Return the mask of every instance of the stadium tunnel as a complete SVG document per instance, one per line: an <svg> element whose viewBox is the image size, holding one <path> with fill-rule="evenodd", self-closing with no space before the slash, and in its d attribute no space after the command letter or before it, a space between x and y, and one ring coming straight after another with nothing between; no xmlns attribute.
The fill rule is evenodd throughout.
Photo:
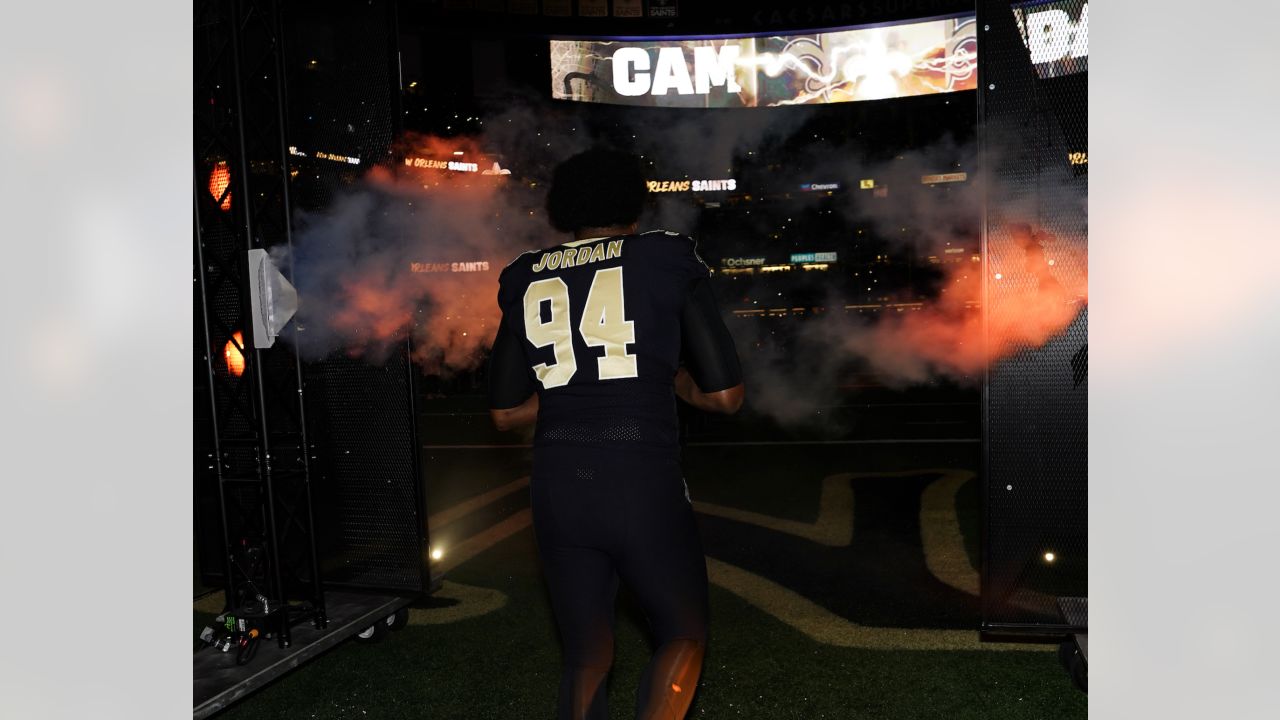
<svg viewBox="0 0 1280 720"><path fill-rule="evenodd" d="M716 715L731 704L750 717L847 716L847 707L911 717L950 702L961 716L1083 715L1087 634L1087 2L724 3L628 2L370 2L365 3L213 2L196 4L195 159L196 631L210 629L196 656L196 717L395 715L410 706L444 717L509 717L554 706L559 654L529 521L530 435L492 429L485 400L487 354L497 323L497 274L522 251L561 242L547 224L542 201L554 165L598 142L628 148L642 156L650 198L640 225L693 235L745 367L748 404L730 419L680 406L682 458L712 580L712 638L692 714ZM649 650L636 601L623 593L611 693L624 708Z"/></svg>

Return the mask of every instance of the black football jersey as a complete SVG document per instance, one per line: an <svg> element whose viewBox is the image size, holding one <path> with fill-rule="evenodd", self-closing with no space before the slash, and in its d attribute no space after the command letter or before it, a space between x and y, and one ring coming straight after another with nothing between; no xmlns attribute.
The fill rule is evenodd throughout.
<svg viewBox="0 0 1280 720"><path fill-rule="evenodd" d="M667 230L640 234L580 240L521 255L501 273L498 299L503 317L490 368L491 405L498 408L516 406L535 391L540 394L535 446L569 445L632 446L674 450L678 442L673 378L681 362L682 344L702 345L707 343L682 343L682 334L698 321L684 322L692 298L707 298L713 306L701 312L728 338L706 284L710 271L697 254L693 239ZM727 359L700 361L701 365L729 363L731 385L741 381L731 339Z"/></svg>

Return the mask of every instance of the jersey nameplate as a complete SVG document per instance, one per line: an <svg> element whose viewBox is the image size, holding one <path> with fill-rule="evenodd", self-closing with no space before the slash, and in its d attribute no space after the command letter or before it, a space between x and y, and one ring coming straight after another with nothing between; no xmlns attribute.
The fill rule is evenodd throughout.
<svg viewBox="0 0 1280 720"><path fill-rule="evenodd" d="M554 270L584 265L618 257L622 255L623 239L611 240L607 243L597 243L593 245L552 251L544 253L532 267L532 272L539 272L545 270Z"/></svg>

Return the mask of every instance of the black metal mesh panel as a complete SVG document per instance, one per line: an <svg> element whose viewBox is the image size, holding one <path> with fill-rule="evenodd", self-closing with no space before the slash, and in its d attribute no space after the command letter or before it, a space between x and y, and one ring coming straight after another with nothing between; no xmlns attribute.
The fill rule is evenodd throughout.
<svg viewBox="0 0 1280 720"><path fill-rule="evenodd" d="M422 510L407 347L382 362L359 361L339 354L304 365L304 376L322 573L326 584L396 591L423 591L427 581L426 521ZM291 3L287 8L291 201L296 209L321 209L375 165L388 159L397 124L399 80L395 62L394 7L390 2L322 4ZM359 158L358 164L333 160L331 156Z"/></svg>
<svg viewBox="0 0 1280 720"><path fill-rule="evenodd" d="M287 6L288 29L289 127L291 146L292 191L295 206L306 209L326 206L342 188L362 176L370 167L387 159L397 127L399 81L398 64L394 50L394 8L391 2L344 3L319 4L294 2ZM360 159L357 165L317 156L317 152Z"/></svg>
<svg viewBox="0 0 1280 720"><path fill-rule="evenodd" d="M372 588L421 590L426 559L425 520L419 516L419 489L412 443L414 439L407 353L403 348L380 366L349 358L337 358L309 365L308 390L311 417L318 418L315 424L317 503L323 545L322 570L326 582Z"/></svg>
<svg viewBox="0 0 1280 720"><path fill-rule="evenodd" d="M989 370L985 392L986 446L982 604L984 628L1054 632L1063 624L1055 599L1060 596L1087 596L1087 128L1087 3L1077 0L1036 3L979 2L983 163L989 175L984 255L987 265L988 343L999 342L994 333L1033 301L1061 311L1065 322L1046 339L1021 342Z"/></svg>

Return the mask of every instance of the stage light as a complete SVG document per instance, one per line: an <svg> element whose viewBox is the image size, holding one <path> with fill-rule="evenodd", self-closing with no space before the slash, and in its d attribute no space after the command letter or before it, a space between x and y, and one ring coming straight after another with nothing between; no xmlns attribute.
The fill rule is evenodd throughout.
<svg viewBox="0 0 1280 720"><path fill-rule="evenodd" d="M218 161L209 175L208 190L216 201L220 200L219 208L224 211L230 210L231 204L231 194L227 189L230 183L230 170L226 161Z"/></svg>
<svg viewBox="0 0 1280 720"><path fill-rule="evenodd" d="M1045 552L1044 555L1044 560L1048 563L1052 563L1056 560L1056 555L1052 552Z"/></svg>
<svg viewBox="0 0 1280 720"><path fill-rule="evenodd" d="M241 350L244 345L242 333L237 331L232 335L233 339L228 341L224 347L224 356L227 367L230 373L237 377L241 376L245 369L245 357Z"/></svg>
<svg viewBox="0 0 1280 720"><path fill-rule="evenodd" d="M248 250L248 273L250 289L253 346L259 348L270 348L280 332L297 311L298 299L296 290L277 268L265 250L261 249Z"/></svg>
<svg viewBox="0 0 1280 720"><path fill-rule="evenodd" d="M442 559L444 552L439 548L433 548L430 553L431 560L438 560Z"/></svg>

